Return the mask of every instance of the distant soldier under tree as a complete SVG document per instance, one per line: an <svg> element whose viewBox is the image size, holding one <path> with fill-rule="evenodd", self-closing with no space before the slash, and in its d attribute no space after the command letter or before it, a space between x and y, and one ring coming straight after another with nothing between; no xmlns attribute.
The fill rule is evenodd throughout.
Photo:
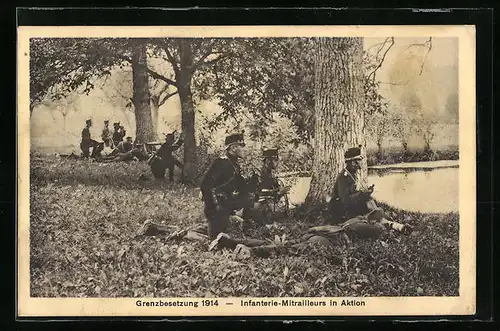
<svg viewBox="0 0 500 331"><path fill-rule="evenodd" d="M112 138L114 145L115 146L116 146L121 142L122 142L126 134L126 131L123 126L120 125L120 122L116 122L113 124L114 128Z"/></svg>
<svg viewBox="0 0 500 331"><path fill-rule="evenodd" d="M169 180L172 181L174 180L174 170L176 165L180 167L183 166L174 158L173 153L182 146L183 142L183 136L182 132L176 142L175 140L175 130L174 132L166 135L166 141L161 146L152 158L150 162L150 166L153 176L158 179L164 179L167 168L169 172Z"/></svg>
<svg viewBox="0 0 500 331"><path fill-rule="evenodd" d="M111 132L109 126L109 120L105 120L104 122L104 126L101 137L104 143L104 146L107 147L112 147L112 142L113 144Z"/></svg>
<svg viewBox="0 0 500 331"><path fill-rule="evenodd" d="M81 134L81 139L80 147L83 153L83 157L87 158L89 157L96 158L100 156L100 154L104 147L104 143L100 143L92 139L91 135L90 130L92 123L91 119L86 120L86 125ZM92 153L90 156L90 148L92 148Z"/></svg>

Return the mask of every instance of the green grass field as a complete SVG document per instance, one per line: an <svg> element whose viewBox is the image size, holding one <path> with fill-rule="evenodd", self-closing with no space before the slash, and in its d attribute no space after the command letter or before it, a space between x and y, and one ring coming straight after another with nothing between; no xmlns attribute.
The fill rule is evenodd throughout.
<svg viewBox="0 0 500 331"><path fill-rule="evenodd" d="M198 198L198 190L181 185L137 180L142 173L150 175L146 163L125 163L103 164L50 157L31 157L30 234L31 297L187 297L276 296L458 296L459 270L458 214L419 214L389 209L394 219L414 225L415 232L407 237L394 233L389 233L379 239L353 241L351 245L320 249L312 247L303 251L291 251L287 254L271 258L251 258L247 260L234 260L228 251L207 252L207 244L198 242L172 241L154 237L135 237L136 231L147 218L172 227L172 231L205 222L202 203ZM263 238L273 239L277 235L286 234L288 238L299 238L308 227L315 225L298 219L289 219L266 231L254 229Z"/></svg>

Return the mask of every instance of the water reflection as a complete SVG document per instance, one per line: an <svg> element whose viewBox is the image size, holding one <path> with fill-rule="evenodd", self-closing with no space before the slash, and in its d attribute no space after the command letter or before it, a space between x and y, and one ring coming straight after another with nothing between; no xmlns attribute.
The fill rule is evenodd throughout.
<svg viewBox="0 0 500 331"><path fill-rule="evenodd" d="M371 174L368 179L371 184L375 184L375 189L373 194L374 198L397 208L412 211L417 211L431 213L435 212L439 213L458 212L458 168L444 168L427 171L422 171L402 172L382 174Z"/></svg>
<svg viewBox="0 0 500 331"><path fill-rule="evenodd" d="M439 213L458 212L458 168L443 168L439 169L420 171L398 171L373 173L369 175L368 180L369 184L375 184L375 189L373 195L375 199L397 208L410 211L416 211L428 213ZM292 204L297 205L304 202L309 189L311 178L307 177L303 177L285 181L293 185L290 191L289 199Z"/></svg>

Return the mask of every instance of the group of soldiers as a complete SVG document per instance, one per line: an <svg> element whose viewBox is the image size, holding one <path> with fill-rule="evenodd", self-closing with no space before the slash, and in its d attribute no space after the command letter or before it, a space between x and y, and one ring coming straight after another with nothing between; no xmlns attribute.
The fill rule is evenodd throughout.
<svg viewBox="0 0 500 331"><path fill-rule="evenodd" d="M119 121L113 124L113 131L112 133L109 127L109 120L104 120L104 127L101 135L102 141L100 142L92 139L90 130L93 124L92 119L86 120L86 125L82 131L80 147L85 158L91 157L96 158L100 157L105 147L108 147L119 152L127 152L132 149L133 146L131 137L127 137L124 142L124 138L126 134L126 130L121 126ZM92 148L92 154L90 151Z"/></svg>
<svg viewBox="0 0 500 331"><path fill-rule="evenodd" d="M109 120L105 120L101 136L102 141L98 142L91 137L90 129L93 123L91 119L87 119L85 128L82 130L80 147L84 158L90 158L98 159L102 162L129 161L135 160L140 161L147 161L153 175L157 179L164 179L167 168L169 172L169 180L173 182L174 171L175 165L182 168L182 164L174 158L173 152L182 146L183 141L183 137L182 133L175 139L176 132L170 133L166 135L165 142L158 144L162 145L156 150L157 143L149 143L141 142L137 140L134 142L131 136L126 137L126 129L118 122L113 123L113 131L109 127ZM101 155L105 148L109 148L112 151L105 156Z"/></svg>
<svg viewBox="0 0 500 331"><path fill-rule="evenodd" d="M225 138L225 154L214 161L205 174L201 182L200 193L204 206L204 212L207 222L203 235L210 239L209 251L215 248L231 248L238 252L268 252L276 247L266 245L266 241L258 239L242 239L231 237L228 232L232 222L238 222L245 229L251 224L263 225L271 223L276 216L288 212L288 204L287 197L290 187L283 184L276 175L279 159L279 150L275 148L265 148L262 155L263 161L262 168L246 179L239 164L245 153L244 133L233 133ZM298 241L291 243L299 246L307 242L319 242L323 244L331 244L333 239L341 235L349 241L349 236L377 236L383 231L389 228L405 233L411 232L411 227L392 221L386 213L377 205L372 197L374 186L364 187L358 179L363 158L360 146L347 149L345 153L345 168L337 175L330 199L327 204L327 225L312 228ZM175 132L166 135L166 139L159 149L148 154L144 144L137 141L133 142L131 137L124 139L126 132L119 122L114 124L113 134L109 129L109 121L105 121L101 144L90 137L91 120L87 120L86 125L82 132L81 146L84 156L89 157L89 148L93 148L92 156L97 157L105 146L116 148L108 155L107 160L127 160L132 159L147 160L154 178L164 178L166 170L169 169L169 180L173 180L174 166L183 166L174 158L172 153L183 145L183 134L175 140ZM281 200L286 210L276 210ZM162 226L148 223L149 228L154 225L161 233Z"/></svg>
<svg viewBox="0 0 500 331"><path fill-rule="evenodd" d="M226 247L240 251L267 252L277 247L266 245L265 241L253 239L239 239L229 236L228 229L238 210L243 210L241 221L246 222L250 220L261 222L265 222L269 220L276 202L285 197L289 190L275 175L279 160L279 152L277 148L264 149L263 154L263 165L261 173L255 177L248 179L243 178L239 164L239 160L243 157L245 145L243 134L238 133L227 136L225 140L226 154L215 161L208 170L203 179L201 186L201 192L204 204L204 212L208 222L208 236L211 241L209 249ZM345 235L375 236L388 228L407 233L411 232L411 227L391 221L386 213L377 205L372 197L374 186L365 189L358 181L358 176L363 158L360 147L348 148L345 154L345 167L337 177L332 192L332 197L328 203L328 225L311 228L302 238L302 241L319 242L326 244L332 243L331 239L339 234ZM305 244L299 240L291 244L298 246Z"/></svg>
<svg viewBox="0 0 500 331"><path fill-rule="evenodd" d="M233 222L238 223L244 227L252 222L261 225L272 222L276 212L280 214L281 210L276 210L276 205L281 201L286 200L290 187L283 184L276 175L279 159L279 150L275 148L265 148L262 155L263 161L261 171L248 178L243 177L240 161L245 153L245 145L243 133L236 133L225 137L226 153L212 163L202 179L200 195L204 203L204 213L207 220L207 227L200 231L210 239L209 249L224 248L234 249L234 253L254 254L258 256L266 256L283 248L269 243L264 240L247 238L243 239L230 236L230 229ZM366 188L359 182L358 177L363 158L360 147L352 147L345 152L345 167L337 176L330 199L326 207L328 224L311 228L298 240L291 241L289 246L299 247L313 243L328 245L335 244L340 237L349 243L351 237L370 237L377 236L386 230L391 229L407 234L411 231L411 227L390 220L389 216L377 205L372 197L374 186ZM160 226L156 226L156 231L162 231Z"/></svg>

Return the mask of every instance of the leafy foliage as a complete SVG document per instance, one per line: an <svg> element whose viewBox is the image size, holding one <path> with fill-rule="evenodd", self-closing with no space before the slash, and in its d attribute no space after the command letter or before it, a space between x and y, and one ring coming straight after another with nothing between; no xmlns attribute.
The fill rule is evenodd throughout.
<svg viewBox="0 0 500 331"><path fill-rule="evenodd" d="M305 138L309 138L311 134L313 102L313 77L311 57L312 40L308 38L273 38L257 39L239 39L234 41L239 56L231 58L215 67L215 92L224 111L217 120L225 120L243 112L253 114L256 126L262 128L254 133L258 136L264 136L266 131L262 129L271 121L273 114L278 113L294 121L296 125L298 134Z"/></svg>
<svg viewBox="0 0 500 331"><path fill-rule="evenodd" d="M73 38L31 38L30 43L30 102L32 110L36 104L47 98L60 99L75 91L88 94L93 87L96 78L109 74L112 67L118 63L119 59L115 56L111 56L112 50L116 49L118 43L123 46L123 42L113 39Z"/></svg>

